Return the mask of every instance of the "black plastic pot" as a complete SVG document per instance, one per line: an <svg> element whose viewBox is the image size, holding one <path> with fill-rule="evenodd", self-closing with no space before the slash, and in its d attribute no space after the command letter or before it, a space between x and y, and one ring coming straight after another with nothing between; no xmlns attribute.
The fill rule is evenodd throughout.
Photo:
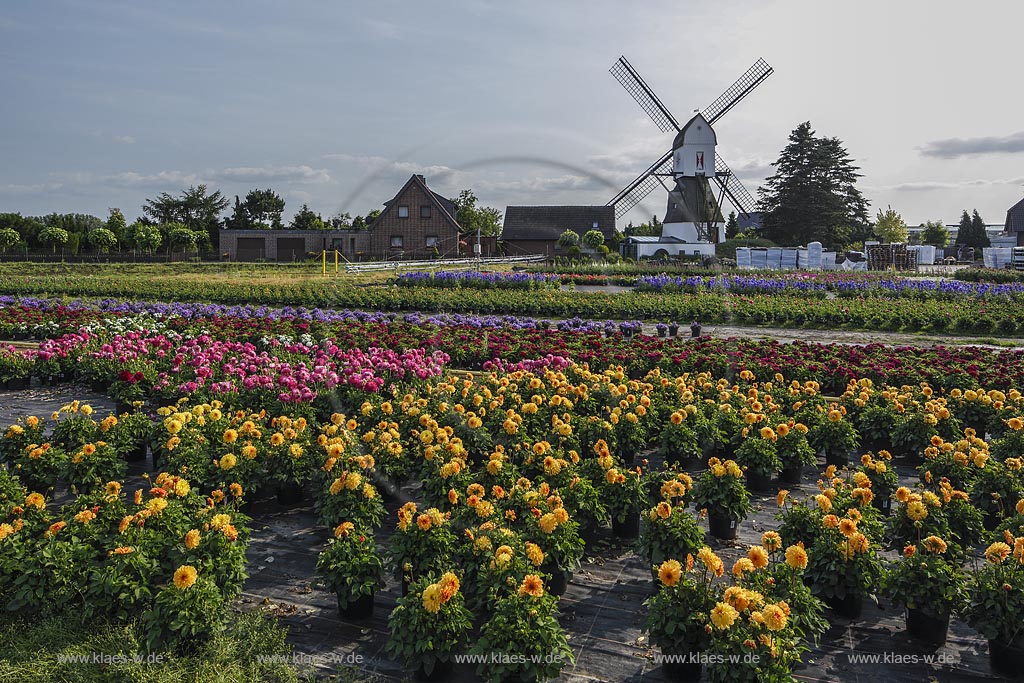
<svg viewBox="0 0 1024 683"><path fill-rule="evenodd" d="M547 592L555 596L561 596L566 592L568 585L569 577L569 573L556 565L546 563L540 567L542 572L552 575L548 582L547 587Z"/></svg>
<svg viewBox="0 0 1024 683"><path fill-rule="evenodd" d="M883 516L887 516L891 515L892 501L890 494L880 494L873 497L872 501L872 505L881 512Z"/></svg>
<svg viewBox="0 0 1024 683"><path fill-rule="evenodd" d="M143 443L135 446L124 453L124 459L128 462L140 462L146 460L147 451L147 447L145 443Z"/></svg>
<svg viewBox="0 0 1024 683"><path fill-rule="evenodd" d="M738 522L727 515L716 514L709 511L708 519L710 534L716 538L723 540L730 540L736 538L738 527Z"/></svg>
<svg viewBox="0 0 1024 683"><path fill-rule="evenodd" d="M932 645L941 646L946 642L950 616L948 612L941 615L936 615L921 609L912 609L908 608L906 618L907 632L913 637Z"/></svg>
<svg viewBox="0 0 1024 683"><path fill-rule="evenodd" d="M276 496L279 505L295 505L303 501L304 494L302 485L292 482L279 484Z"/></svg>
<svg viewBox="0 0 1024 683"><path fill-rule="evenodd" d="M615 536L622 539L636 539L639 535L639 530L640 520L639 511L635 511L628 514L624 521L620 522L616 517L612 517L612 529Z"/></svg>
<svg viewBox="0 0 1024 683"><path fill-rule="evenodd" d="M426 682L433 682L445 680L451 673L453 669L453 664L452 660L444 661L435 660L429 675L421 664L414 673L415 680Z"/></svg>
<svg viewBox="0 0 1024 683"><path fill-rule="evenodd" d="M841 467L849 464L849 454L845 451L840 451L836 452L831 449L826 449L825 458L826 465L834 465L837 467Z"/></svg>
<svg viewBox="0 0 1024 683"><path fill-rule="evenodd" d="M849 594L842 598L834 597L824 599L827 605L837 616L852 620L858 619L862 615L864 598L860 595Z"/></svg>
<svg viewBox="0 0 1024 683"><path fill-rule="evenodd" d="M703 673L703 664L698 661L693 663L680 661L674 662L665 661L662 665L664 673L664 677L668 680L676 682L685 682L700 681Z"/></svg>
<svg viewBox="0 0 1024 683"><path fill-rule="evenodd" d="M772 476L754 472L749 469L746 473L746 479L748 487L752 490L762 492L770 490L772 486Z"/></svg>
<svg viewBox="0 0 1024 683"><path fill-rule="evenodd" d="M1011 677L1020 677L1024 672L1024 637L1019 636L1013 641L1009 642L994 640L989 640L990 656L990 662L993 670L1001 674Z"/></svg>
<svg viewBox="0 0 1024 683"><path fill-rule="evenodd" d="M804 469L802 465L797 464L788 466L782 469L780 473L780 482L785 484L794 485L800 484L802 480L803 469Z"/></svg>
<svg viewBox="0 0 1024 683"><path fill-rule="evenodd" d="M348 620L363 620L372 617L374 606L374 592L367 595L362 595L354 600L349 601L347 607L341 607L341 596L338 597L339 614L341 618Z"/></svg>

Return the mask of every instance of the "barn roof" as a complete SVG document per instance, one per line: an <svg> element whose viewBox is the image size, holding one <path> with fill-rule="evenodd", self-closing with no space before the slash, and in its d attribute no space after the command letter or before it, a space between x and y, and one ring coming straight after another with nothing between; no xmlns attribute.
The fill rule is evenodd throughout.
<svg viewBox="0 0 1024 683"><path fill-rule="evenodd" d="M446 221L457 231L462 231L456 219L456 209L454 202L431 190L426 184L424 176L419 174L413 174L393 198L383 203L386 208L369 227L372 231L376 225L391 209L395 201L404 194L411 185L418 185L441 212Z"/></svg>
<svg viewBox="0 0 1024 683"><path fill-rule="evenodd" d="M607 238L611 238L615 230L615 206L507 206L505 213L502 235L502 240L557 240L565 230L573 230L582 236L585 232L596 228Z"/></svg>
<svg viewBox="0 0 1024 683"><path fill-rule="evenodd" d="M1024 232L1024 198L1007 211L1007 215L1004 232L1011 233Z"/></svg>

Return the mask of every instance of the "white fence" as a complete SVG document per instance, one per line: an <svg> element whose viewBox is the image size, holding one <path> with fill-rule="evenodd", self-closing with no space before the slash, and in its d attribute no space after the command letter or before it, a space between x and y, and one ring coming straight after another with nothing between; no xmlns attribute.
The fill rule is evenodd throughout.
<svg viewBox="0 0 1024 683"><path fill-rule="evenodd" d="M345 266L346 272L357 272L391 270L396 271L404 270L435 269L456 270L478 268L482 266L542 262L546 260L546 255L526 255L522 256L486 258L441 259L421 261L381 261L349 264Z"/></svg>

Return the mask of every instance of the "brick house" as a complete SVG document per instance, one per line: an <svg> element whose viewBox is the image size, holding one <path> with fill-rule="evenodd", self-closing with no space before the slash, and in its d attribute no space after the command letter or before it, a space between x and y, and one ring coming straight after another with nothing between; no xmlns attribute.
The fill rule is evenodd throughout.
<svg viewBox="0 0 1024 683"><path fill-rule="evenodd" d="M370 252L375 258L408 259L430 258L436 254L445 257L459 256L460 250L460 227L455 218L456 210L452 201L430 190L422 175L414 174L391 200L384 203L385 208L369 227L370 235Z"/></svg>

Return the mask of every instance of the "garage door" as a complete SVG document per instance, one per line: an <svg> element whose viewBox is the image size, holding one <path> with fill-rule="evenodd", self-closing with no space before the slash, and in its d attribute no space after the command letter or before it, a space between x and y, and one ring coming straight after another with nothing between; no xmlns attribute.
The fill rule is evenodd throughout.
<svg viewBox="0 0 1024 683"><path fill-rule="evenodd" d="M306 254L305 243L305 239L301 238L277 238L277 260L280 262L290 262L304 259Z"/></svg>
<svg viewBox="0 0 1024 683"><path fill-rule="evenodd" d="M237 260L244 261L253 261L265 258L266 254L265 238L258 237L256 238L238 238L237 243Z"/></svg>

